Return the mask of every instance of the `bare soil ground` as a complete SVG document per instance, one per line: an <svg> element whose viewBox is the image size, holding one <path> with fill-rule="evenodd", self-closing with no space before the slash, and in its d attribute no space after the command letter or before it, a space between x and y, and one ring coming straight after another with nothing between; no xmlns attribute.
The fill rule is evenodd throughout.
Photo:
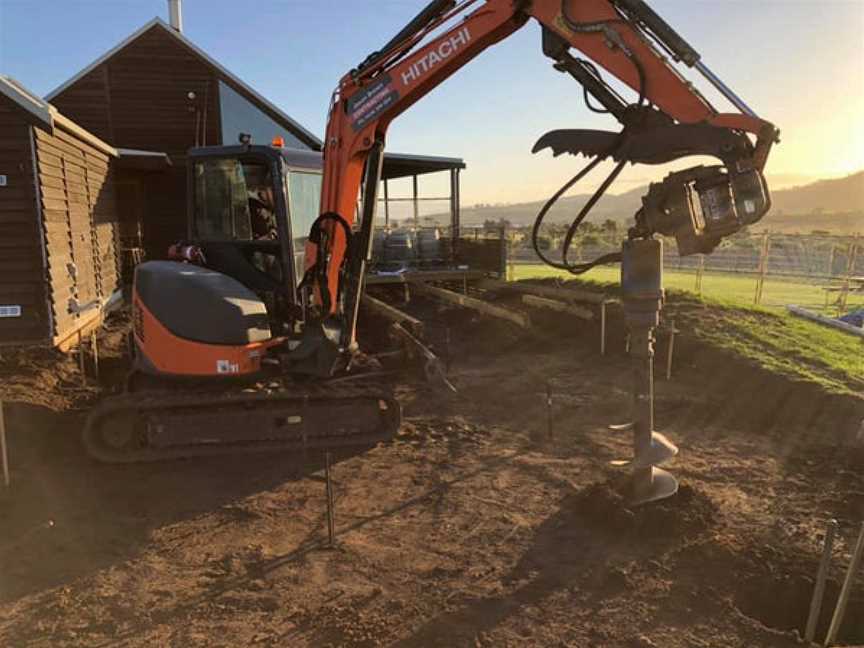
<svg viewBox="0 0 864 648"><path fill-rule="evenodd" d="M415 302L440 350L450 329L451 378L461 392L449 397L406 379L398 386L406 421L394 442L339 457L335 467L337 546L328 549L321 456L260 455L127 466L100 465L86 457L77 441L86 409L99 390L81 387L75 359L46 352L3 356L1 396L6 404L14 485L0 496L0 646L457 646L740 647L796 645L806 617L825 519L837 517L841 530L819 632L823 636L864 507L864 450L854 441L864 402L822 394L816 386L788 382L682 338L673 381L658 381L657 424L682 450L669 468L682 482L676 498L630 510L616 493L624 476L608 462L630 454L630 435L606 429L628 418L629 361L622 351L620 322L612 328L613 353L602 359L596 351L596 327L538 315L536 328L527 332L459 310ZM103 334L102 392L120 384L125 364L122 321ZM864 592L859 582L840 635L845 644L864 643ZM547 418L546 383L553 393L551 418Z"/></svg>

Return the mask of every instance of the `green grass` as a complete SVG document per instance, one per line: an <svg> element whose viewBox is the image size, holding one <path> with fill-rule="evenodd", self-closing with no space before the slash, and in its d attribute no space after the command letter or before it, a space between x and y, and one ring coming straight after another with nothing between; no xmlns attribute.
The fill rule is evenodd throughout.
<svg viewBox="0 0 864 648"><path fill-rule="evenodd" d="M764 283L761 305L771 308L783 308L790 303L821 312L825 311L825 292L821 286L804 282L775 279L767 279ZM702 296L729 304L740 305L753 305L756 283L755 277L706 273L702 281ZM574 277L568 273L540 264L517 264L513 266L516 280L532 278L557 277L564 279ZM668 271L664 272L664 284L667 289L685 291L695 294L696 277L693 272ZM618 284L621 270L616 266L597 267L579 278L598 284ZM864 294L849 295L848 304L850 308L854 306L864 306ZM824 314L836 315L830 307Z"/></svg>
<svg viewBox="0 0 864 648"><path fill-rule="evenodd" d="M701 322L697 312L690 312L681 325L690 329L699 339L742 356L773 372L816 383L833 392L860 394L864 391L864 344L860 339L837 330L795 317L787 313L756 307L732 307L709 299L704 301L715 316L707 323Z"/></svg>
<svg viewBox="0 0 864 648"><path fill-rule="evenodd" d="M667 309L674 312L678 328L711 345L731 351L773 372L793 378L817 383L832 392L864 394L864 344L860 338L790 315L782 306L793 303L820 311L824 306L824 293L820 287L802 283L773 280L765 282L763 299L767 306L752 306L756 279L736 276L706 275L703 279L703 298L694 294L695 275L675 271L664 274L665 285L670 291ZM595 268L580 278L580 282L614 293L618 291L619 271L617 267ZM515 265L514 272L516 279L552 277L573 278L568 274L542 265ZM849 304L864 305L864 298L858 296L853 300L850 295Z"/></svg>

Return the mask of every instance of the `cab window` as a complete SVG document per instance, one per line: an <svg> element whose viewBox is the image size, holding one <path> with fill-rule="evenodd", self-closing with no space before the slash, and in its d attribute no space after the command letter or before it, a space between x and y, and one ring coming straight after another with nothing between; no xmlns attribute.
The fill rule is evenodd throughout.
<svg viewBox="0 0 864 648"><path fill-rule="evenodd" d="M268 164L259 162L247 162L232 158L214 158L197 161L194 168L195 180L194 215L195 230L199 238L212 241L225 240L242 241L272 239L278 238L277 225L275 215L275 196L272 178Z"/></svg>
<svg viewBox="0 0 864 648"><path fill-rule="evenodd" d="M292 234L295 242L305 243L312 225L319 215L319 211L322 177L320 173L315 173L292 171L288 174L289 201L293 233Z"/></svg>
<svg viewBox="0 0 864 648"><path fill-rule="evenodd" d="M305 275L305 245L312 225L319 215L320 199L322 177L320 173L289 171L288 176L288 197L291 220L295 267L295 275L298 281Z"/></svg>

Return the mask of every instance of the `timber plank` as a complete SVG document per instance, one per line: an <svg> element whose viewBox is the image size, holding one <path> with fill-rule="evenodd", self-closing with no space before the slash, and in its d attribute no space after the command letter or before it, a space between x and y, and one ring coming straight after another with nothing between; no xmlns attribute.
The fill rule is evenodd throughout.
<svg viewBox="0 0 864 648"><path fill-rule="evenodd" d="M0 225L8 226L20 224L29 224L35 222L35 209L32 208L28 210L24 209L7 209L6 204L0 203Z"/></svg>
<svg viewBox="0 0 864 648"><path fill-rule="evenodd" d="M362 294L362 304L377 314L392 322L396 322L410 327L415 335L421 335L424 327L422 321L402 311L387 303L373 297L367 293Z"/></svg>
<svg viewBox="0 0 864 648"><path fill-rule="evenodd" d="M521 281L507 282L491 279L483 279L476 285L485 290L491 290L504 289L531 294L552 299L562 300L566 302L579 301L598 304L612 301L606 294L577 288L547 286L522 282Z"/></svg>
<svg viewBox="0 0 864 648"><path fill-rule="evenodd" d="M53 199L42 197L42 206L44 210L59 211L65 211L67 208L67 204L65 200Z"/></svg>
<svg viewBox="0 0 864 648"><path fill-rule="evenodd" d="M571 303L567 303L552 299L531 294L522 294L522 302L527 305L533 307L541 308L572 315L587 320L593 320L594 314L588 309Z"/></svg>
<svg viewBox="0 0 864 648"><path fill-rule="evenodd" d="M3 208L0 212L0 219L6 212L13 212L32 211L35 206L35 202L27 200L11 200L1 202Z"/></svg>
<svg viewBox="0 0 864 648"><path fill-rule="evenodd" d="M524 328L529 328L531 325L529 316L525 313L512 310L449 290L429 285L420 281L412 281L411 286L419 292L424 293L436 298L495 317L512 322Z"/></svg>

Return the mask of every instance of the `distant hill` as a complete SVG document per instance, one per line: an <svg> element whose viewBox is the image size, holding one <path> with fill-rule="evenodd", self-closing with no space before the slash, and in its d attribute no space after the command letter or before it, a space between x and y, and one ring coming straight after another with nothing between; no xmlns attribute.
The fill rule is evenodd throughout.
<svg viewBox="0 0 864 648"><path fill-rule="evenodd" d="M772 196L773 200L773 211L793 214L818 211L840 213L858 211L864 211L864 170L842 178L823 180L774 192Z"/></svg>
<svg viewBox="0 0 864 648"><path fill-rule="evenodd" d="M772 209L757 227L786 232L821 230L839 233L858 231L864 232L864 170L843 178L824 180L772 192ZM485 221L505 219L516 225L530 225L545 201L536 201L504 205L463 207L461 211L462 222L467 225L481 224ZM618 195L608 194L599 201L588 218L595 223L611 219L621 222L628 222L641 205L641 198L647 191L647 185ZM586 194L561 198L546 217L546 222L559 223L569 222L591 196Z"/></svg>

